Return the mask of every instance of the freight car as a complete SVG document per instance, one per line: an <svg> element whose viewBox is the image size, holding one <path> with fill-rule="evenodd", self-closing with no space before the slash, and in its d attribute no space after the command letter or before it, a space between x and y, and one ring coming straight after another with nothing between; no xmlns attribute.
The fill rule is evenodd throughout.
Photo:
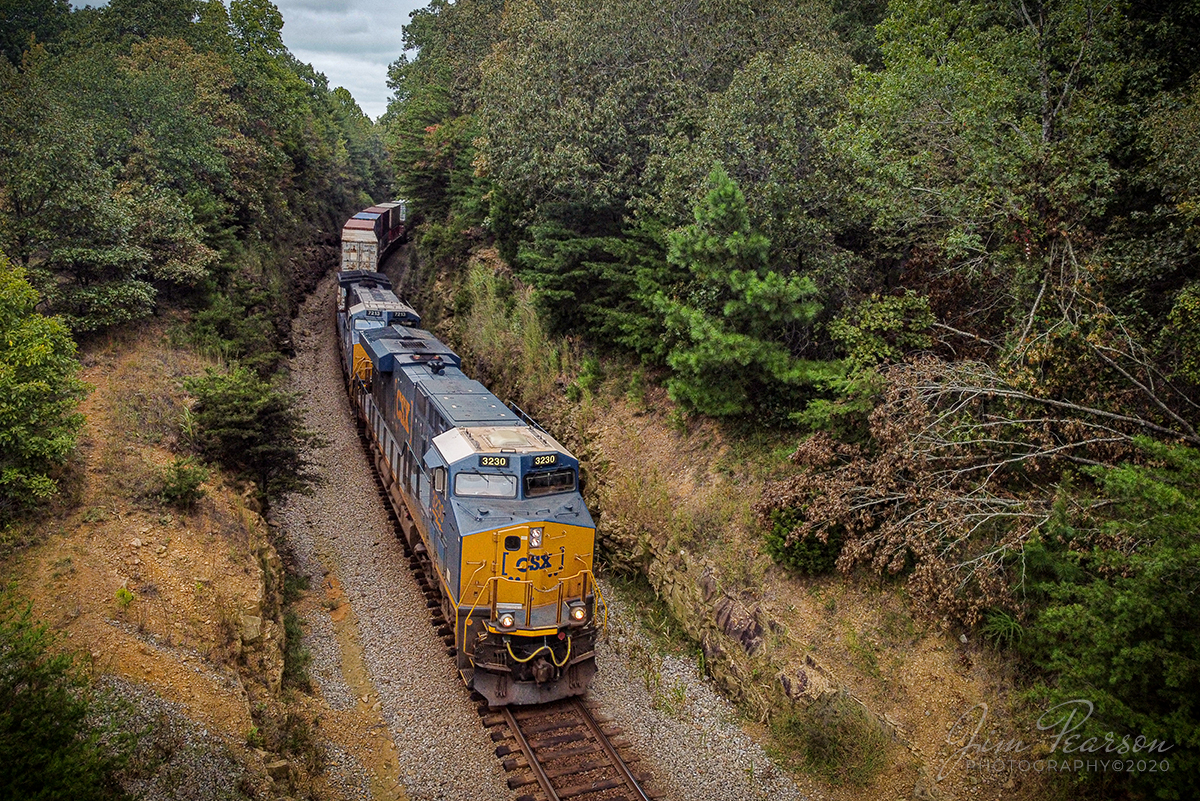
<svg viewBox="0 0 1200 801"><path fill-rule="evenodd" d="M370 207L352 217L343 227L341 243L342 247L341 271L363 270L372 271L376 270L392 247L403 240L408 217L407 202L403 200L396 200Z"/></svg>
<svg viewBox="0 0 1200 801"><path fill-rule="evenodd" d="M516 407L509 406L461 371L461 358L429 332L419 328L419 315L393 293L383 274L358 270L340 272L337 320L345 374L355 412L366 429L376 465L409 546L439 589L443 614L453 628L457 666L462 679L494 706L540 703L585 693L596 670L593 646L606 609L593 574L595 526L579 490L579 461L547 432Z"/></svg>

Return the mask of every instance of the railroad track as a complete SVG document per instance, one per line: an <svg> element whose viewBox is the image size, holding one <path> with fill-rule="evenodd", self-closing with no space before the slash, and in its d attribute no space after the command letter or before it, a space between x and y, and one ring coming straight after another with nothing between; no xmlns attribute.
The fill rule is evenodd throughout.
<svg viewBox="0 0 1200 801"><path fill-rule="evenodd" d="M570 799L585 801L650 801L655 797L644 788L642 781L628 766L637 759L626 752L627 745L618 729L609 721L593 713L586 700L573 698L533 707L491 709L482 704L480 712L497 745L496 752L509 776L509 787L523 793L517 801L556 801Z"/></svg>

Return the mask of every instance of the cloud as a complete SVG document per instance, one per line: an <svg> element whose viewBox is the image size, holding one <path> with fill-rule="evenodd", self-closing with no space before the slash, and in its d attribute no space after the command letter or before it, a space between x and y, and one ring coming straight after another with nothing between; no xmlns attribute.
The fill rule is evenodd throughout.
<svg viewBox="0 0 1200 801"><path fill-rule="evenodd" d="M388 65L397 59L403 51L402 29L413 10L426 7L429 0L409 0L397 2L354 0L274 0L284 19L283 35L284 43L296 58L311 65L328 78L331 87L342 86L349 90L365 113L375 119L384 113L390 93L386 85Z"/></svg>

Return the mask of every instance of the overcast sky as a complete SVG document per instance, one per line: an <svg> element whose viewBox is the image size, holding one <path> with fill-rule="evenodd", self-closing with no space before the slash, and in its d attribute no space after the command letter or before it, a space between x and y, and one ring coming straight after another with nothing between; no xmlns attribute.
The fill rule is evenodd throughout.
<svg viewBox="0 0 1200 801"><path fill-rule="evenodd" d="M296 58L311 65L326 76L331 89L341 85L349 90L363 111L374 120L385 112L390 92L386 83L388 66L403 53L402 27L408 23L411 11L429 6L428 0L273 0L285 20L282 34L285 45ZM108 0L76 0L71 4L78 9L88 5L99 7L107 5Z"/></svg>
<svg viewBox="0 0 1200 801"><path fill-rule="evenodd" d="M374 120L384 113L390 92L386 84L388 66L403 53L402 30L413 10L426 7L429 0L286 0L273 0L284 18L283 39L290 52L299 60L308 63L327 77L331 88L342 86L349 90L364 112Z"/></svg>

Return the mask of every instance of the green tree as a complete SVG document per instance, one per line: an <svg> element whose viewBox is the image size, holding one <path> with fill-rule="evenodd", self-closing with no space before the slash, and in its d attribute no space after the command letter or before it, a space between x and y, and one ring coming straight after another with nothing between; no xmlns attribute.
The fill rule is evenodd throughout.
<svg viewBox="0 0 1200 801"><path fill-rule="evenodd" d="M1144 78L1145 62L1121 48L1128 22L1121 5L1068 0L1015 4L904 0L889 3L887 17L875 28L885 66L877 72L859 71L850 98L850 111L835 136L838 151L857 165L858 189L854 197L873 218L875 255L882 261L910 258L913 254L971 288L980 301L970 304L973 313L998 308L1012 316L991 315L990 325L1025 318L1045 281L1061 287L1078 273L1096 242L1088 233L1103 225L1121 181L1115 157L1136 125L1128 93Z"/></svg>
<svg viewBox="0 0 1200 801"><path fill-rule="evenodd" d="M399 191L413 202L415 211L438 222L451 216L460 222L450 224L457 229L479 224L487 212L482 197L487 193L475 141L482 135L474 110L480 63L500 35L500 20L504 3L499 0L460 0L454 3L435 0L426 8L413 12L410 23L404 26L404 49L418 52L413 60L403 55L389 67L389 85L394 93L384 120Z"/></svg>
<svg viewBox="0 0 1200 801"><path fill-rule="evenodd" d="M102 24L108 36L117 41L144 40L155 37L184 38L191 32L193 23L202 5L201 0L111 0L102 11Z"/></svg>
<svg viewBox="0 0 1200 801"><path fill-rule="evenodd" d="M306 428L295 396L277 389L246 368L238 367L227 373L219 373L210 369L204 377L188 379L185 386L197 399L194 407L195 431L193 442L201 453L246 478L255 481L264 499L273 500L287 493L308 491L319 479L309 455L310 449L324 445L320 437Z"/></svg>
<svg viewBox="0 0 1200 801"><path fill-rule="evenodd" d="M0 522L10 519L15 512L51 497L57 486L52 474L63 464L74 447L84 418L75 410L86 389L76 376L78 369L73 342L65 325L59 319L44 317L35 310L39 298L19 267L15 267L0 253Z"/></svg>
<svg viewBox="0 0 1200 801"><path fill-rule="evenodd" d="M1152 756L1170 761L1171 771L1125 774L1118 783L1159 798L1195 798L1200 787L1200 610L1195 603L1200 577L1200 454L1194 448L1141 441L1147 462L1089 470L1099 482L1097 497L1080 504L1082 491L1065 484L1058 515L1048 533L1025 548L1026 587L1033 609L1020 647L1048 674L1037 690L1047 705L1085 698L1095 705L1095 713L1079 733L1082 740L1094 735L1103 744L1106 733L1161 741L1167 749ZM1152 758L1144 753L1131 758Z"/></svg>
<svg viewBox="0 0 1200 801"><path fill-rule="evenodd" d="M90 725L88 717L95 705L85 674L76 664L73 655L55 647L55 638L45 626L34 623L28 606L20 608L7 596L0 611L0 800L45 801L67 798L95 801L125 798L114 778L117 770L128 760L133 732L109 731Z"/></svg>
<svg viewBox="0 0 1200 801"><path fill-rule="evenodd" d="M806 41L780 52L760 52L736 71L728 87L710 95L707 108L690 143L675 148L662 165L663 177L657 199L648 204L662 220L686 219L694 202L707 191L706 177L714 162L721 163L746 197L751 225L771 241L771 263L791 266L814 277L828 298L862 282L847 277L864 271L845 243L849 234L864 226L847 200L846 184L849 177L846 161L828 147L825 140L846 107L845 96L851 82L850 61L834 47Z"/></svg>
<svg viewBox="0 0 1200 801"><path fill-rule="evenodd" d="M69 0L0 0L0 54L14 64L21 64L22 54L29 48L31 40L41 43L53 42L67 27L70 8Z"/></svg>
<svg viewBox="0 0 1200 801"><path fill-rule="evenodd" d="M772 403L794 408L811 392L841 373L839 365L796 358L794 350L821 309L816 284L805 275L784 275L769 268L769 239L751 228L744 195L719 164L709 174L707 196L695 206L695 223L669 233L668 261L689 271L690 276L671 297L662 292L656 302L665 317L671 345L666 361L674 373L667 382L671 397L686 407L711 416L741 415L755 407L769 408Z"/></svg>
<svg viewBox="0 0 1200 801"><path fill-rule="evenodd" d="M135 241L136 205L131 196L118 192L110 172L97 157L92 128L78 118L70 104L62 101L48 76L51 66L48 55L40 48L30 52L22 71L0 61L0 126L5 132L0 149L0 245L23 267L53 311L63 313L73 330L88 331L142 317L151 311L156 292L146 279L151 255Z"/></svg>

